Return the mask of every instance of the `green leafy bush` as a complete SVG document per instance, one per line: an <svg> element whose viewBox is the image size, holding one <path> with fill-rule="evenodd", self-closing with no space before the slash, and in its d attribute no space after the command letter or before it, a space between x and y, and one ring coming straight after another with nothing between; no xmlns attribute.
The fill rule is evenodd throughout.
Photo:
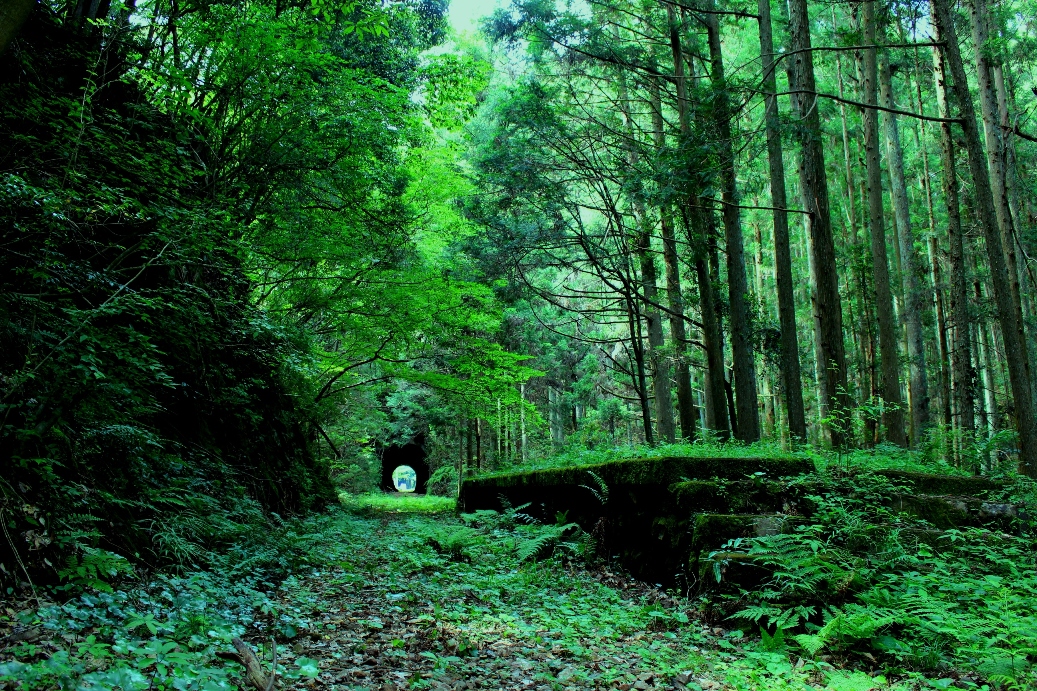
<svg viewBox="0 0 1037 691"><path fill-rule="evenodd" d="M856 652L881 656L890 670L940 670L949 667L976 672L992 682L1020 689L1037 682L1034 664L1037 636L1037 616L1032 605L1037 599L1037 548L1029 534L1014 535L978 528L940 531L883 507L879 497L889 490L885 480L864 475L845 482L841 492L813 498L819 507L812 524L799 527L794 533L734 540L713 556L717 561L739 553L768 569L770 576L759 588L723 598L729 605L738 607L732 618L760 625L768 645L779 646L794 643L805 655L814 656L824 652Z"/></svg>

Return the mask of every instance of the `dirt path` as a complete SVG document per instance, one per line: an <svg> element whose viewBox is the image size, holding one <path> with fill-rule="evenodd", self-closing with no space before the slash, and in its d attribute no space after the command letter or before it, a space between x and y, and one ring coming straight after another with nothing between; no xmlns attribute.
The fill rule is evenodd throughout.
<svg viewBox="0 0 1037 691"><path fill-rule="evenodd" d="M743 655L735 655L737 633L704 625L682 601L605 569L592 571L558 559L521 564L514 555L515 543L503 530L472 531L453 517L383 516L370 518L344 517L328 532L328 566L298 581L290 592L301 611L312 610L315 625L287 654L319 665L317 677L296 683L299 688L332 689L580 689L735 688L724 680L733 672L745 679L759 661L739 668ZM454 530L474 543L459 553L444 554L434 548ZM804 684L789 685L778 674L769 685L765 671L759 681L739 688L809 688Z"/></svg>

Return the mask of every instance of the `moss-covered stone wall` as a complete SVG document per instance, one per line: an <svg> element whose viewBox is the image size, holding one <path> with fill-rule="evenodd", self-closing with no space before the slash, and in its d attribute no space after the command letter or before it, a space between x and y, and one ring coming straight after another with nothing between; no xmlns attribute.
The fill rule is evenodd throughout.
<svg viewBox="0 0 1037 691"><path fill-rule="evenodd" d="M806 478L815 468L807 458L701 458L661 457L618 461L586 466L502 473L464 480L457 505L461 511L516 507L544 522L571 521L603 538L606 550L639 578L652 582L702 587L704 569L711 568L707 556L732 539L788 531L809 518L816 506L810 496L835 491L819 478ZM989 502L987 495L1001 485L987 479L887 470L876 473L890 479L894 488L884 500L888 507L923 518L938 530L969 525L1000 524L1011 520L1013 507Z"/></svg>

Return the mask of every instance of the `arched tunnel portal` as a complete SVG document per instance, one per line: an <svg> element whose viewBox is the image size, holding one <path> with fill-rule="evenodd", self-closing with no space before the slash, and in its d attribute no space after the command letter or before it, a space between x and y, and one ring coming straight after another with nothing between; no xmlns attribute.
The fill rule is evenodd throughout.
<svg viewBox="0 0 1037 691"><path fill-rule="evenodd" d="M385 491L411 491L422 494L427 492L427 487L430 471L426 458L425 441L424 435L419 434L411 442L404 444L389 445L382 448L381 455L381 489ZM415 478L413 490L401 490L394 481L393 474L395 470L402 466L409 466L415 472ZM404 487L410 484L405 482Z"/></svg>

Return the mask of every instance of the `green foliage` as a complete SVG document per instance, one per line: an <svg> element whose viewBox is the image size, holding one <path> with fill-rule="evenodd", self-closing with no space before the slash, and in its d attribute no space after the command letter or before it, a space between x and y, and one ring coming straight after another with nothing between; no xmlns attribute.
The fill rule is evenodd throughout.
<svg viewBox="0 0 1037 691"><path fill-rule="evenodd" d="M427 85L425 91L426 107L431 123L435 126L455 130L460 129L474 117L483 91L487 88L492 70L492 64L480 55L444 53L429 58L422 70L423 78Z"/></svg>
<svg viewBox="0 0 1037 691"><path fill-rule="evenodd" d="M319 558L328 521L315 519L306 524L294 523L254 541L251 547L212 555L213 571L197 571L181 576L161 574L131 588L114 588L104 583L83 583L101 591L82 594L59 605L44 602L42 606L17 612L16 623L62 639L62 649L47 655L35 643L18 643L0 663L0 681L25 691L59 688L120 688L124 689L171 688L199 691L239 688L240 668L225 666L215 653L229 649L231 637L248 635L253 631L287 641L306 632L313 625L298 607L286 607L283 598L296 581L290 575L304 562ZM127 565L114 555L93 553L92 560L84 558L73 579L95 579ZM314 661L302 658L279 664L279 677L288 678L314 677ZM281 562L276 553L295 554Z"/></svg>
<svg viewBox="0 0 1037 691"><path fill-rule="evenodd" d="M165 5L149 0L124 8L100 4L110 16L90 22L43 4L0 60L0 135L11 144L0 183L4 248L0 266L0 460L4 466L0 510L14 538L0 542L0 584L29 587L20 563L40 582L71 581L76 587L109 585L111 564L96 561L105 550L151 564L208 565L220 550L256 546L249 534L333 501L330 473L360 489L370 485L373 439L394 440L430 421L389 419L393 392L405 389L441 402L444 418L516 400L515 384L536 373L497 341L501 311L490 289L444 271L441 249L463 223L452 208L453 188L416 175L428 159L452 167L450 147L436 139L414 94L424 88L434 111L468 119L481 87L460 77L474 68L487 80L489 65L474 52L454 65L448 57L422 64L420 53L444 40L444 2L310 2L289 6L263 0L210 5L167 21ZM430 198L441 213L433 225L422 215Z"/></svg>
<svg viewBox="0 0 1037 691"><path fill-rule="evenodd" d="M928 526L882 507L882 496L891 492L888 479L866 475L843 481L850 490L813 498L818 507L812 525L802 525L794 533L735 540L713 555L714 560L728 558L734 551L767 568L771 575L762 586L733 598L741 607L732 617L764 625L770 646L779 634L784 642L793 641L807 654L856 652L880 655L889 669L931 671L950 666L978 673L992 682L1012 687L1035 683L1031 662L1037 624L1030 604L1037 593L1037 556L1031 539L977 528L936 532Z"/></svg>
<svg viewBox="0 0 1037 691"><path fill-rule="evenodd" d="M117 578L121 575L128 575L133 573L133 567L126 558L108 551L84 546L82 555L71 554L67 559L66 568L58 570L58 576L72 585L82 588L91 588L104 592L112 593L112 587L108 582Z"/></svg>

